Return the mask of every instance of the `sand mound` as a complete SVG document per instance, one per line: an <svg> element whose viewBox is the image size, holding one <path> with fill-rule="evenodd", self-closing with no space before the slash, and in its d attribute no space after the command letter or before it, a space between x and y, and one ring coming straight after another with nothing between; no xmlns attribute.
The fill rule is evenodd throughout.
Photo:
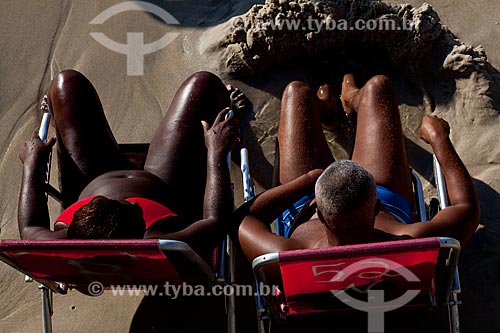
<svg viewBox="0 0 500 333"><path fill-rule="evenodd" d="M409 5L392 5L381 2L340 0L329 2L324 1L316 2L300 0L295 2L279 1L266 1L266 5L256 5L244 15L231 21L232 28L226 42L221 45L226 48L223 59L228 72L237 76L248 75L267 67L300 56L316 55L330 48L340 48L355 44L374 45L387 49L393 63L407 71L415 71L415 66L430 49L434 41L440 36L442 29L438 15L429 4L425 4L418 8L414 8Z"/></svg>

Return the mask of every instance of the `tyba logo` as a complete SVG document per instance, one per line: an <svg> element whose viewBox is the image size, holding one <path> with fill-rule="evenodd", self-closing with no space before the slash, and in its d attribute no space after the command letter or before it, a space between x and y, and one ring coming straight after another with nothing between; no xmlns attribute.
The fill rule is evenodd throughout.
<svg viewBox="0 0 500 333"><path fill-rule="evenodd" d="M180 33L167 33L161 38L151 43L144 44L144 32L127 32L127 43L123 44L111 39L101 32L93 32L89 34L98 42L102 45L111 50L118 53L127 55L127 75L132 76L139 76L144 74L144 56L156 52L171 43ZM144 11L154 14L166 23L175 25L180 24L170 13L155 5L142 1L126 1L113 6L105 10L93 19L89 24L98 25L102 24L110 18L120 13L130 11Z"/></svg>
<svg viewBox="0 0 500 333"><path fill-rule="evenodd" d="M389 301L385 300L384 290L376 290L368 289L367 294L367 301L360 300L351 296L345 291L347 290L331 290L332 294L341 301L351 307L368 313L368 332L373 333L384 332L384 313L401 307L408 303L419 294L420 290L408 290L399 297ZM354 280L358 281L363 280L367 281L374 280L380 282L384 277L396 276L400 276L409 282L419 282L420 280L414 273L405 267L391 260L380 258L370 258L353 263L338 272L330 282L337 282L349 280ZM372 286L378 283L375 282Z"/></svg>

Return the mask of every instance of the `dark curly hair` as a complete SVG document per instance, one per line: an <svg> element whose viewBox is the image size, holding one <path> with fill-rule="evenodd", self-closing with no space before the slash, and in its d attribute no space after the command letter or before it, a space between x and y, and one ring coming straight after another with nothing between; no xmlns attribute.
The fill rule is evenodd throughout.
<svg viewBox="0 0 500 333"><path fill-rule="evenodd" d="M72 239L140 239L144 237L145 228L145 224L142 213L142 209L137 205L132 204L125 201L112 200L102 196L97 196L88 203L76 211L67 232L67 238Z"/></svg>

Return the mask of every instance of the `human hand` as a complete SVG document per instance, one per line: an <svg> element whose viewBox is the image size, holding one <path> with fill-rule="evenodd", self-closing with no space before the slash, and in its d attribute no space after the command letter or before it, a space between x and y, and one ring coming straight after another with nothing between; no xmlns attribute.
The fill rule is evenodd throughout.
<svg viewBox="0 0 500 333"><path fill-rule="evenodd" d="M231 150L235 142L239 137L239 130L237 118L233 116L224 119L229 112L230 108L226 108L219 113L211 127L205 121L201 121L204 129L205 143L208 150L218 154L227 155Z"/></svg>
<svg viewBox="0 0 500 333"><path fill-rule="evenodd" d="M34 132L30 140L26 141L19 155L21 162L26 166L31 166L35 167L42 163L46 163L48 159L50 152L56 141L56 137L49 138L46 142L42 142L39 137L37 132Z"/></svg>
<svg viewBox="0 0 500 333"><path fill-rule="evenodd" d="M436 116L424 116L421 126L420 131L420 138L427 143L431 144L439 139L446 139L449 137L450 129L448 122L443 119Z"/></svg>

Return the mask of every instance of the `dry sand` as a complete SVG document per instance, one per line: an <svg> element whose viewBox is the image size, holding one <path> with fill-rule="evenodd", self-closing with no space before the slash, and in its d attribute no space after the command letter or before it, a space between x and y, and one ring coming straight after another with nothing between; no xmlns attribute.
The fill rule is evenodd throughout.
<svg viewBox="0 0 500 333"><path fill-rule="evenodd" d="M255 1L204 1L202 5L195 1L148 1L164 8L181 23L177 26L167 26L160 20L146 13L130 12L120 14L98 27L87 24L98 14L121 1L4 0L0 17L3 24L0 40L3 58L0 64L0 139L2 154L0 173L3 190L0 194L1 239L18 238L16 214L21 172L18 154L23 143L38 125L37 104L54 74L63 69L72 68L83 72L93 83L99 93L112 129L120 142L148 142L177 88L186 77L199 70L209 70L223 76L226 82L239 86L252 100L255 114L246 125L245 141L251 152L251 169L260 189L270 187L281 90L290 80L301 79L316 83L327 77L321 73L337 68L332 60L346 47L346 40L356 44L370 42L386 47L389 55L371 60L371 69L388 73L395 82L411 163L424 180L427 198L434 194L429 164L429 148L418 139L417 131L423 114L432 111L450 121L453 142L475 180L475 184L481 203L481 227L463 254L460 265L462 292L461 320L464 332L494 332L500 325L500 147L498 143L500 103L500 8L495 0L457 1L433 0L430 7L421 7L421 1L407 1L417 9L365 3L356 15L372 18L385 14L418 16L422 23L421 29L409 35L339 35L329 38L327 34L310 38L284 33L277 37L265 31L253 31L251 46L243 43L241 32L234 33L234 15L245 18L276 14L286 1L269 1L277 4L243 16ZM72 292L65 296L55 295L54 328L56 332L127 332L135 311L141 301L140 297L114 298L108 295L92 298ZM1 263L0 270L0 332L38 332L41 326L40 303L37 286L24 283L22 274ZM127 76L126 56L108 50L90 37L89 32L102 32L121 43L126 42L126 32L145 31L145 42L152 42L168 32L180 33L174 41L159 51L145 57L144 76ZM347 158L352 144L348 130L328 134L336 158ZM292 16L302 9L282 9L283 14ZM325 60L322 51L335 46L335 56L330 52ZM232 169L235 182L239 182L237 167ZM52 216L58 213L57 205L51 204ZM310 14L322 16L313 5ZM272 46L266 50L258 48L259 44ZM388 63L388 58L394 62L394 66L380 65ZM333 1L343 7L347 1ZM239 186L235 197L242 198ZM293 60L287 59L292 54L299 58Z"/></svg>

